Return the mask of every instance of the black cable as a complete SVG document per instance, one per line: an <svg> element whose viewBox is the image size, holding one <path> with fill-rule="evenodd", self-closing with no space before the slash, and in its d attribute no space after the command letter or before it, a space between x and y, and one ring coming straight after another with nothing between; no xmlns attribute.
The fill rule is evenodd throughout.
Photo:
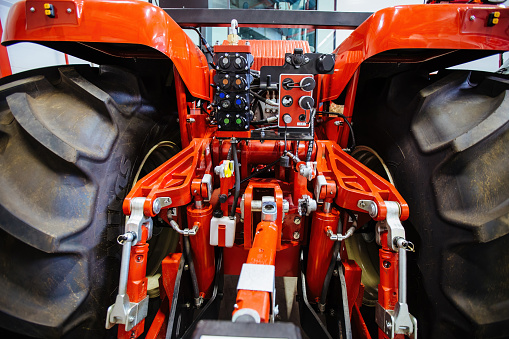
<svg viewBox="0 0 509 339"><path fill-rule="evenodd" d="M271 106L275 107L278 106L271 103L268 102L268 99L264 98L255 92L251 90L250 89L250 93L256 98L262 101L268 105Z"/></svg>
<svg viewBox="0 0 509 339"><path fill-rule="evenodd" d="M322 289L320 303L324 305L326 302L329 286L337 259L340 247L340 242L336 241L334 245L333 253L324 281ZM338 234L342 232L342 226L341 217L339 217L337 227L336 233Z"/></svg>
<svg viewBox="0 0 509 339"><path fill-rule="evenodd" d="M199 36L202 43L205 47L208 53L213 57L214 57L214 53L211 47L203 36L198 28L190 26L181 26L182 29L191 29L195 31L196 31Z"/></svg>
<svg viewBox="0 0 509 339"><path fill-rule="evenodd" d="M231 145L232 152L234 164L235 176L235 188L234 199L230 215L230 219L234 219L236 211L237 203L240 193L240 186L241 184L240 179L241 177L239 165L237 154L236 142L232 142Z"/></svg>
<svg viewBox="0 0 509 339"><path fill-rule="evenodd" d="M261 169L253 173L245 178L241 180L240 184L242 184L259 175L266 172L271 168L280 162L280 161L279 157L277 160L267 165ZM231 190L230 188L230 192L234 191L236 188L236 184Z"/></svg>
<svg viewBox="0 0 509 339"><path fill-rule="evenodd" d="M334 115L338 116L344 120L347 124L349 128L350 134L352 141L352 143L350 147L350 151L352 151L354 150L356 146L356 142L354 132L351 124L347 118L341 113L331 112L319 112L317 113L329 115Z"/></svg>
<svg viewBox="0 0 509 339"><path fill-rule="evenodd" d="M255 121L251 121L250 124L254 126L265 125L263 124L268 124L268 122L265 118L264 120Z"/></svg>
<svg viewBox="0 0 509 339"><path fill-rule="evenodd" d="M199 288L197 279L196 272L194 265L190 247L189 238L186 236L183 237L184 247L184 252L186 256L186 260L188 264L192 281L193 293L195 299L196 301L199 297Z"/></svg>

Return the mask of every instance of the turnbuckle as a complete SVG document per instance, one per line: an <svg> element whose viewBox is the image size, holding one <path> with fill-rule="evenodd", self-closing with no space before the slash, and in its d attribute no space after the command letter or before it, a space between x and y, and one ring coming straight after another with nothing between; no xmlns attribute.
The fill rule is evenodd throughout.
<svg viewBox="0 0 509 339"><path fill-rule="evenodd" d="M148 312L148 305L149 297L147 296L138 303L130 302L127 292L127 284L129 271L131 248L141 240L142 232L142 226L146 227L148 231L148 240L151 236L152 232L152 219L148 218L143 215L143 208L144 198L134 198L131 202L131 215L126 223L126 232L118 236L117 241L122 247L121 263L118 292L115 303L108 308L105 327L108 329L117 324L121 324L125 325L125 331L129 331L146 317Z"/></svg>
<svg viewBox="0 0 509 339"><path fill-rule="evenodd" d="M392 339L398 334L403 334L408 336L412 339L417 339L417 321L415 317L410 314L407 302L407 262L406 251L415 251L415 247L413 243L405 239L405 231L399 219L399 206L397 202L386 201L387 213L387 219L377 223L377 241L381 246L380 232L388 231L387 240L387 244L390 249L398 253L399 264L398 265L398 276L399 280L398 293L398 301L395 306L394 310L387 310L377 302L375 316L377 324L387 336Z"/></svg>

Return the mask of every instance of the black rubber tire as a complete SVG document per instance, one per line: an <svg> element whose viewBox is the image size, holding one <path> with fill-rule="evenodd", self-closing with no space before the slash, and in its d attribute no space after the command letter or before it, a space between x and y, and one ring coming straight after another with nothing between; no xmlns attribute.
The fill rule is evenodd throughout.
<svg viewBox="0 0 509 339"><path fill-rule="evenodd" d="M430 77L428 73L415 71L401 74L388 79L377 79L365 82L357 94L354 128L358 144L373 147L386 163L395 180L395 185L410 206L410 219L404 223L408 239L415 243L417 252L409 254L408 271L408 293L410 312L418 318L419 338L498 338L509 337L509 99L507 76L465 71L446 71Z"/></svg>
<svg viewBox="0 0 509 339"><path fill-rule="evenodd" d="M96 338L105 336L104 327L107 307L112 304L118 282L120 246L115 242L124 225L121 205L134 170L153 140L175 122L175 116L167 103L153 100L154 92L148 91L137 76L115 67L66 66L48 68L15 75L0 82L0 269L0 327L25 335L49 338Z"/></svg>

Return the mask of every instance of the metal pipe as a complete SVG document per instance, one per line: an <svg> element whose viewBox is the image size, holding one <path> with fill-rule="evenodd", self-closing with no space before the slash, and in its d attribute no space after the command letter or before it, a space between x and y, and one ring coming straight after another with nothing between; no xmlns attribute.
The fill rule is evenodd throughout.
<svg viewBox="0 0 509 339"><path fill-rule="evenodd" d="M131 251L132 243L134 239L134 235L131 231L119 236L118 242L122 243L122 251L120 273L118 295L122 295L126 294L129 269L130 259L129 261Z"/></svg>
<svg viewBox="0 0 509 339"><path fill-rule="evenodd" d="M407 295L406 274L407 274L406 269L407 262L406 253L406 249L401 247L399 249L399 287L398 302L401 303L407 303Z"/></svg>

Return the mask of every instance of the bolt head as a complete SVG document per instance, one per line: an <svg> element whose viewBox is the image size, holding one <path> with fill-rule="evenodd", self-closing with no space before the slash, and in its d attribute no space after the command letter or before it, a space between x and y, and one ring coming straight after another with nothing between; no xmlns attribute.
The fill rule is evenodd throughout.
<svg viewBox="0 0 509 339"><path fill-rule="evenodd" d="M296 231L296 232L293 233L293 237L296 241L297 240L300 238L300 233Z"/></svg>
<svg viewBox="0 0 509 339"><path fill-rule="evenodd" d="M30 10L32 13L35 12L35 8L33 7L31 7Z"/></svg>
<svg viewBox="0 0 509 339"><path fill-rule="evenodd" d="M71 12L72 14L72 9L71 8L67 8L66 12L70 14Z"/></svg>
<svg viewBox="0 0 509 339"><path fill-rule="evenodd" d="M153 211L156 215L157 214L161 211L161 205L159 201L159 199L156 199L153 204Z"/></svg>
<svg viewBox="0 0 509 339"><path fill-rule="evenodd" d="M134 316L129 316L128 320L130 321L128 322L133 322L135 320Z"/></svg>
<svg viewBox="0 0 509 339"><path fill-rule="evenodd" d="M475 16L473 15L471 15L469 19L471 20L469 21L474 21L475 20Z"/></svg>
<svg viewBox="0 0 509 339"><path fill-rule="evenodd" d="M378 209L375 203L373 202L372 202L369 207L369 211L368 212L371 217L374 218L376 217L378 213Z"/></svg>
<svg viewBox="0 0 509 339"><path fill-rule="evenodd" d="M301 223L301 218L297 216L294 218L294 222L297 226L298 225Z"/></svg>

